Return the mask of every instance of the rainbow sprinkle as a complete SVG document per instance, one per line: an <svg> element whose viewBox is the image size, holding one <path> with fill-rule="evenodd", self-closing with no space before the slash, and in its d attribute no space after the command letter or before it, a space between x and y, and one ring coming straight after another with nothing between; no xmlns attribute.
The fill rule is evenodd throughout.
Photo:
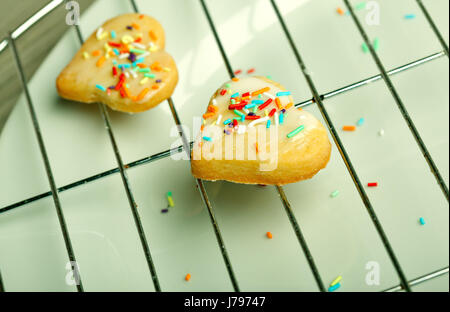
<svg viewBox="0 0 450 312"><path fill-rule="evenodd" d="M172 193L170 190L167 194L167 198L169 206L170 207L174 207L174 202L172 197Z"/></svg>
<svg viewBox="0 0 450 312"><path fill-rule="evenodd" d="M96 88L101 90L102 91L106 91L106 88L98 84L96 84Z"/></svg>

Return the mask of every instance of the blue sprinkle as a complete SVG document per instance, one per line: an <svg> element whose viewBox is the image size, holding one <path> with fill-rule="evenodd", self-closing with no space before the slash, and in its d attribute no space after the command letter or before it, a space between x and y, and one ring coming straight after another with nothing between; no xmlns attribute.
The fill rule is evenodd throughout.
<svg viewBox="0 0 450 312"><path fill-rule="evenodd" d="M230 123L231 122L233 121L230 119L228 119L224 121L223 124L226 125Z"/></svg>
<svg viewBox="0 0 450 312"><path fill-rule="evenodd" d="M231 98L233 98L239 96L239 92L234 93L232 96L231 94Z"/></svg>
<svg viewBox="0 0 450 312"><path fill-rule="evenodd" d="M266 128L270 128L271 124L271 120L268 120L266 126Z"/></svg>
<svg viewBox="0 0 450 312"><path fill-rule="evenodd" d="M144 57L142 57L138 58L135 62L136 64L141 63L144 61Z"/></svg>
<svg viewBox="0 0 450 312"><path fill-rule="evenodd" d="M96 88L100 89L102 91L106 91L106 88L98 84L96 84Z"/></svg>
<svg viewBox="0 0 450 312"><path fill-rule="evenodd" d="M414 14L407 14L403 17L405 17L405 19L409 20L412 19L413 19L417 16Z"/></svg>
<svg viewBox="0 0 450 312"><path fill-rule="evenodd" d="M337 285L331 286L330 286L328 290L329 292L333 292L341 287L341 284L339 283L335 284Z"/></svg>
<svg viewBox="0 0 450 312"><path fill-rule="evenodd" d="M252 100L252 102L250 103L254 104L258 104L259 105L264 103L264 101L262 100Z"/></svg>
<svg viewBox="0 0 450 312"><path fill-rule="evenodd" d="M419 220L419 221L421 225L425 225L426 223L423 217L422 216Z"/></svg>
<svg viewBox="0 0 450 312"><path fill-rule="evenodd" d="M120 64L117 66L121 69L126 68L130 68L131 66L131 64Z"/></svg>
<svg viewBox="0 0 450 312"><path fill-rule="evenodd" d="M113 60L113 64L116 65L118 64L116 60Z"/></svg>
<svg viewBox="0 0 450 312"><path fill-rule="evenodd" d="M111 32L111 38L114 39L116 38L116 33L113 29Z"/></svg>
<svg viewBox="0 0 450 312"><path fill-rule="evenodd" d="M204 136L203 139L204 140L210 142L212 141L212 138Z"/></svg>
<svg viewBox="0 0 450 312"><path fill-rule="evenodd" d="M120 55L120 52L115 48L114 47L113 51L117 56Z"/></svg>
<svg viewBox="0 0 450 312"><path fill-rule="evenodd" d="M241 118L241 122L244 122L245 120L245 115L242 115Z"/></svg>
<svg viewBox="0 0 450 312"><path fill-rule="evenodd" d="M360 118L357 123L358 126L362 126L364 124L365 120L364 118Z"/></svg>
<svg viewBox="0 0 450 312"><path fill-rule="evenodd" d="M279 116L279 124L283 124L284 119L284 115L282 112Z"/></svg>
<svg viewBox="0 0 450 312"><path fill-rule="evenodd" d="M247 109L252 108L256 106L255 102L254 104L252 100L252 104L248 104L243 108L245 108Z"/></svg>
<svg viewBox="0 0 450 312"><path fill-rule="evenodd" d="M291 95L291 92L290 91L287 91L283 92L279 92L275 95L278 96L287 96Z"/></svg>

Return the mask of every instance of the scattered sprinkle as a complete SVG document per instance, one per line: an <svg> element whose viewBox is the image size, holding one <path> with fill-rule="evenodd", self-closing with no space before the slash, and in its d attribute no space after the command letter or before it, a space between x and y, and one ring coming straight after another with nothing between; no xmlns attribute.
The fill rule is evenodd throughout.
<svg viewBox="0 0 450 312"><path fill-rule="evenodd" d="M365 120L364 118L360 118L357 122L357 126L362 126L364 124Z"/></svg>
<svg viewBox="0 0 450 312"><path fill-rule="evenodd" d="M338 196L339 194L339 190L336 190L334 191L330 194L331 199L332 198L334 198Z"/></svg>
<svg viewBox="0 0 450 312"><path fill-rule="evenodd" d="M251 74L251 73L255 72L255 69L253 68L251 68L247 70L247 74Z"/></svg>
<svg viewBox="0 0 450 312"><path fill-rule="evenodd" d="M291 138L295 136L303 130L304 130L305 126L304 128L304 125L302 125L300 126L291 132L286 135L288 136L286 137ZM283 115L282 113L280 116Z"/></svg>
<svg viewBox="0 0 450 312"><path fill-rule="evenodd" d="M273 237L272 233L271 232L267 232L266 234L267 238L272 239Z"/></svg>
<svg viewBox="0 0 450 312"><path fill-rule="evenodd" d="M370 187L377 187L378 185L378 183L376 182L372 182L367 184L369 188Z"/></svg>
<svg viewBox="0 0 450 312"><path fill-rule="evenodd" d="M116 38L116 33L113 29L111 32L111 38L114 39Z"/></svg>
<svg viewBox="0 0 450 312"><path fill-rule="evenodd" d="M378 132L379 137L380 136L384 136L385 132L384 129L380 129Z"/></svg>
<svg viewBox="0 0 450 312"><path fill-rule="evenodd" d="M351 125L349 126L343 126L342 130L345 131L354 131L356 130L356 126Z"/></svg>
<svg viewBox="0 0 450 312"><path fill-rule="evenodd" d="M240 78L234 77L233 76L232 81L236 82L240 80L238 79Z"/></svg>
<svg viewBox="0 0 450 312"><path fill-rule="evenodd" d="M422 216L419 220L419 221L421 225L425 225L426 223L424 218Z"/></svg>
<svg viewBox="0 0 450 312"><path fill-rule="evenodd" d="M279 97L280 96L287 96L291 95L291 92L289 91L282 91L284 92L279 92L275 95Z"/></svg>
<svg viewBox="0 0 450 312"><path fill-rule="evenodd" d="M106 88L98 84L96 84L96 88L100 89L102 91L106 91Z"/></svg>
<svg viewBox="0 0 450 312"><path fill-rule="evenodd" d="M368 53L369 51L369 49L366 43L364 43L366 42L362 43L362 49L364 53Z"/></svg>
<svg viewBox="0 0 450 312"><path fill-rule="evenodd" d="M212 141L212 138L205 136L203 136L203 140L210 142Z"/></svg>
<svg viewBox="0 0 450 312"><path fill-rule="evenodd" d="M191 274L188 273L185 277L185 280L188 281L191 279Z"/></svg>
<svg viewBox="0 0 450 312"><path fill-rule="evenodd" d="M83 58L86 59L90 58L89 53L87 52L83 52Z"/></svg>
<svg viewBox="0 0 450 312"><path fill-rule="evenodd" d="M342 280L342 276L338 276L336 279L331 282L330 287L332 287L338 284Z"/></svg>
<svg viewBox="0 0 450 312"><path fill-rule="evenodd" d="M174 202L172 196L172 192L170 191L168 192L167 193L167 198L169 206L170 207L174 207Z"/></svg>
<svg viewBox="0 0 450 312"><path fill-rule="evenodd" d="M365 2L361 2L355 5L355 10L361 10L366 8L366 4Z"/></svg>
<svg viewBox="0 0 450 312"><path fill-rule="evenodd" d="M269 87L265 87L265 88L255 91L250 95L255 96L256 96L265 92L269 91L270 89Z"/></svg>
<svg viewBox="0 0 450 312"><path fill-rule="evenodd" d="M240 70L237 70L233 73L236 75L238 75L242 73L242 70L238 69Z"/></svg>
<svg viewBox="0 0 450 312"><path fill-rule="evenodd" d="M378 50L380 45L380 41L378 37L374 39L374 41L373 46L375 51L376 51Z"/></svg>
<svg viewBox="0 0 450 312"><path fill-rule="evenodd" d="M342 8L338 7L337 9L337 13L340 15L344 15L345 12L344 11Z"/></svg>
<svg viewBox="0 0 450 312"><path fill-rule="evenodd" d="M410 20L416 18L416 15L414 14L406 14L404 17L405 19Z"/></svg>
<svg viewBox="0 0 450 312"><path fill-rule="evenodd" d="M339 283L335 284L337 285L331 286L330 286L328 290L329 292L333 292L340 288L341 286L341 284Z"/></svg>
<svg viewBox="0 0 450 312"><path fill-rule="evenodd" d="M161 210L162 213L166 213L169 211L167 210L169 209L165 208Z"/></svg>

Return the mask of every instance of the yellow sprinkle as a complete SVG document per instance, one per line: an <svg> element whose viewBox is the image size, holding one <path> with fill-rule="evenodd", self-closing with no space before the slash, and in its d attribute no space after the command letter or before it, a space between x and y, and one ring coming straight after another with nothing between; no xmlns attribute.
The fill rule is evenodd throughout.
<svg viewBox="0 0 450 312"><path fill-rule="evenodd" d="M150 47L149 51L152 52L158 51L159 49L159 47L155 45L155 46Z"/></svg>
<svg viewBox="0 0 450 312"><path fill-rule="evenodd" d="M109 59L110 57L109 53L108 55L107 53L105 56L106 59Z"/></svg>
<svg viewBox="0 0 450 312"><path fill-rule="evenodd" d="M170 207L174 207L174 202L171 196L168 196L168 200L169 204Z"/></svg>
<svg viewBox="0 0 450 312"><path fill-rule="evenodd" d="M90 57L88 52L84 52L83 55L84 59L88 59Z"/></svg>
<svg viewBox="0 0 450 312"><path fill-rule="evenodd" d="M130 35L126 35L122 37L122 40L121 38L122 43L127 44L128 44L134 41L133 37L130 36Z"/></svg>
<svg viewBox="0 0 450 312"><path fill-rule="evenodd" d="M169 72L172 70L168 67L164 67L163 69L165 72Z"/></svg>
<svg viewBox="0 0 450 312"><path fill-rule="evenodd" d="M330 287L332 287L339 283L342 279L342 276L338 276L330 285Z"/></svg>
<svg viewBox="0 0 450 312"><path fill-rule="evenodd" d="M265 116L268 116L269 114L269 112L266 108L265 110Z"/></svg>
<svg viewBox="0 0 450 312"><path fill-rule="evenodd" d="M141 86L142 85L145 84L149 79L150 78L146 77L144 78L140 81Z"/></svg>

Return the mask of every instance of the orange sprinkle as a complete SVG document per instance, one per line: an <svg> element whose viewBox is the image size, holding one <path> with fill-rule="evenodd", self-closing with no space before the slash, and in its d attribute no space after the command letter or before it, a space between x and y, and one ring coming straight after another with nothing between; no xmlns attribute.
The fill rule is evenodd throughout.
<svg viewBox="0 0 450 312"><path fill-rule="evenodd" d="M140 37L135 40L133 41L137 43L138 43L142 41L142 37Z"/></svg>
<svg viewBox="0 0 450 312"><path fill-rule="evenodd" d="M150 40L156 41L157 39L157 37L153 30L150 30L149 33L149 37L152 39Z"/></svg>
<svg viewBox="0 0 450 312"><path fill-rule="evenodd" d="M345 131L354 131L356 130L356 126L352 126L354 125L350 126L343 126L342 130L343 129Z"/></svg>
<svg viewBox="0 0 450 312"><path fill-rule="evenodd" d="M208 113L203 114L203 119L207 119L212 117L216 114L212 112L208 112Z"/></svg>
<svg viewBox="0 0 450 312"><path fill-rule="evenodd" d="M138 63L137 66L140 68L145 68L146 66L146 65L142 63Z"/></svg>
<svg viewBox="0 0 450 312"><path fill-rule="evenodd" d="M140 29L140 26L138 24L134 23L132 23L132 27L138 30Z"/></svg>
<svg viewBox="0 0 450 312"><path fill-rule="evenodd" d="M234 77L233 76L232 81L236 82L239 81L239 78Z"/></svg>
<svg viewBox="0 0 450 312"><path fill-rule="evenodd" d="M113 51L109 51L108 55L109 54L111 56L115 56L115 53Z"/></svg>
<svg viewBox="0 0 450 312"><path fill-rule="evenodd" d="M101 57L100 57L96 64L97 67L101 67L104 63L106 60L107 59L103 56Z"/></svg>
<svg viewBox="0 0 450 312"><path fill-rule="evenodd" d="M216 113L218 111L218 107L214 105L213 106L212 104L208 106L208 112Z"/></svg>
<svg viewBox="0 0 450 312"><path fill-rule="evenodd" d="M272 239L273 237L271 232L267 232L266 235L269 239Z"/></svg>
<svg viewBox="0 0 450 312"><path fill-rule="evenodd" d="M285 108L286 110L292 107L293 106L293 102L291 102L287 104Z"/></svg>
<svg viewBox="0 0 450 312"><path fill-rule="evenodd" d="M203 125L201 125L201 131L203 131L205 126Z"/></svg>
<svg viewBox="0 0 450 312"><path fill-rule="evenodd" d="M338 14L342 15L346 14L345 13L342 8L338 7L337 10Z"/></svg>
<svg viewBox="0 0 450 312"><path fill-rule="evenodd" d="M302 107L299 107L298 109L299 111L303 110Z"/></svg>
<svg viewBox="0 0 450 312"><path fill-rule="evenodd" d="M255 143L256 154L257 153L259 153L258 144L259 143Z"/></svg>
<svg viewBox="0 0 450 312"><path fill-rule="evenodd" d="M133 96L131 97L132 101L138 101L138 98L135 96Z"/></svg>
<svg viewBox="0 0 450 312"><path fill-rule="evenodd" d="M282 108L281 103L279 98L276 98L275 101L277 108L280 109Z"/></svg>
<svg viewBox="0 0 450 312"><path fill-rule="evenodd" d="M188 281L190 280L191 276L192 275L188 273L185 277L185 280Z"/></svg>
<svg viewBox="0 0 450 312"><path fill-rule="evenodd" d="M252 96L256 96L265 92L269 91L270 89L269 87L265 87L265 88L255 91L252 93Z"/></svg>
<svg viewBox="0 0 450 312"><path fill-rule="evenodd" d="M144 15L142 13L139 17L139 19L143 19Z"/></svg>
<svg viewBox="0 0 450 312"><path fill-rule="evenodd" d="M156 85L152 85L152 89L155 90L159 89L159 86L155 84Z"/></svg>
<svg viewBox="0 0 450 312"><path fill-rule="evenodd" d="M99 56L101 52L100 50L96 50L92 52L92 56Z"/></svg>
<svg viewBox="0 0 450 312"><path fill-rule="evenodd" d="M149 91L149 90L150 89L146 88L142 90L137 97L137 99L138 101L143 99L145 96Z"/></svg>

